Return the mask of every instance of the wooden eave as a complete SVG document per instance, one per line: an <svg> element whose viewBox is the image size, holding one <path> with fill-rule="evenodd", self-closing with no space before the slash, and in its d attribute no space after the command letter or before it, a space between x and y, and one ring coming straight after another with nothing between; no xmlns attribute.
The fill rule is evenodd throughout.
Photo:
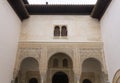
<svg viewBox="0 0 120 83"><path fill-rule="evenodd" d="M112 0L98 0L96 4L97 5L68 5L70 4L66 5L48 5L50 4L42 5L30 5L27 0L8 0L8 1L18 16L21 20L27 19L29 16L30 15L91 15L91 17L96 18L100 20L104 14L111 1Z"/></svg>
<svg viewBox="0 0 120 83"><path fill-rule="evenodd" d="M7 0L16 13L21 20L27 19L29 17L29 13L28 13L27 9L26 9L24 4L23 1L19 0Z"/></svg>

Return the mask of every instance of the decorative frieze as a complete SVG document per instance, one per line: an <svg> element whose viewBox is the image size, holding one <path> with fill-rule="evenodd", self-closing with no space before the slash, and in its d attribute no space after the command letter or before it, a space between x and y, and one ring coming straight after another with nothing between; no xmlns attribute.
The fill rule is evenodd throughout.
<svg viewBox="0 0 120 83"><path fill-rule="evenodd" d="M103 62L102 55L102 49L100 48L80 48L79 50L81 62L82 62L87 59L90 58L94 58L101 62L102 63Z"/></svg>
<svg viewBox="0 0 120 83"><path fill-rule="evenodd" d="M92 56L95 55L93 56L97 55L101 55L102 53L101 48L80 48L79 51L81 56L84 56L82 55L86 56L87 55Z"/></svg>
<svg viewBox="0 0 120 83"><path fill-rule="evenodd" d="M31 57L35 58L38 62L39 61L41 53L41 48L19 48L18 52L19 50L19 52L18 56L20 60L23 60L24 58Z"/></svg>

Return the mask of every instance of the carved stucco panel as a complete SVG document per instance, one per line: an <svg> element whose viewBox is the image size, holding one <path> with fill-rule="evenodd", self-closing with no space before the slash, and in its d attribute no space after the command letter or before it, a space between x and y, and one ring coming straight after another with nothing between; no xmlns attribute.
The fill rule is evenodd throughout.
<svg viewBox="0 0 120 83"><path fill-rule="evenodd" d="M14 72L14 77L13 75L14 79L17 75L19 71L21 62L26 58L31 57L38 61L38 64L40 62L41 50L41 48L19 48L18 51L16 62Z"/></svg>
<svg viewBox="0 0 120 83"><path fill-rule="evenodd" d="M102 50L101 48L80 48L79 53L80 53L80 57L81 65L81 67L83 63L86 59L91 58L93 58L97 60L101 63L102 71L106 73L108 72L106 72L105 63L102 55L102 53L103 55Z"/></svg>
<svg viewBox="0 0 120 83"><path fill-rule="evenodd" d="M35 59L39 62L41 53L41 49L39 48L21 48L20 51L20 55L18 57L20 61L20 62L24 59L28 57L31 57Z"/></svg>
<svg viewBox="0 0 120 83"><path fill-rule="evenodd" d="M80 54L81 63L85 62L83 61L89 58L94 58L101 62L102 62L102 56L101 49L95 48L82 48L79 50Z"/></svg>

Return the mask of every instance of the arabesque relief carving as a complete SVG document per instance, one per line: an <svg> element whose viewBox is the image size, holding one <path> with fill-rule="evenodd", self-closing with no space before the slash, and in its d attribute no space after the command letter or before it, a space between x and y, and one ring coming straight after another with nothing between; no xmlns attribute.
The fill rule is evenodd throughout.
<svg viewBox="0 0 120 83"><path fill-rule="evenodd" d="M54 55L56 53L64 53L68 55L72 60L73 64L73 72L75 76L72 78L77 79L77 82L79 82L79 79L78 79L80 76L82 71L81 70L82 64L86 59L93 58L99 61L101 65L102 71L105 76L106 80L107 80L108 77L106 76L108 75L105 62L104 55L103 51L102 44L86 43L88 44L83 43L85 44L77 43L78 44L72 43L70 44L71 43L68 44L66 43L62 45L63 44L58 45L60 44L56 44L44 43L45 44L39 43L34 44L36 43L31 44L33 43L29 43L25 44L20 44L20 48L19 46L18 51L16 61L14 73L14 78L16 77L19 71L20 65L23 60L28 57L31 57L37 60L39 65L40 77L45 77L41 75L46 75L47 77L46 73L47 75L46 71L48 70L48 65L45 64L48 64L50 57ZM46 60L41 60L44 59ZM78 66L79 65L81 66ZM76 77L78 78L75 78ZM43 80L42 81L43 83Z"/></svg>

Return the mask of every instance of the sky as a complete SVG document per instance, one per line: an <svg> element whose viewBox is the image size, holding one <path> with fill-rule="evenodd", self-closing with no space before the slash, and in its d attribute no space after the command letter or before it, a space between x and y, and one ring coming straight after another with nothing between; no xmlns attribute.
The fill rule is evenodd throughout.
<svg viewBox="0 0 120 83"><path fill-rule="evenodd" d="M97 0L28 0L29 4L46 4L47 1L48 3L49 4L95 4Z"/></svg>

